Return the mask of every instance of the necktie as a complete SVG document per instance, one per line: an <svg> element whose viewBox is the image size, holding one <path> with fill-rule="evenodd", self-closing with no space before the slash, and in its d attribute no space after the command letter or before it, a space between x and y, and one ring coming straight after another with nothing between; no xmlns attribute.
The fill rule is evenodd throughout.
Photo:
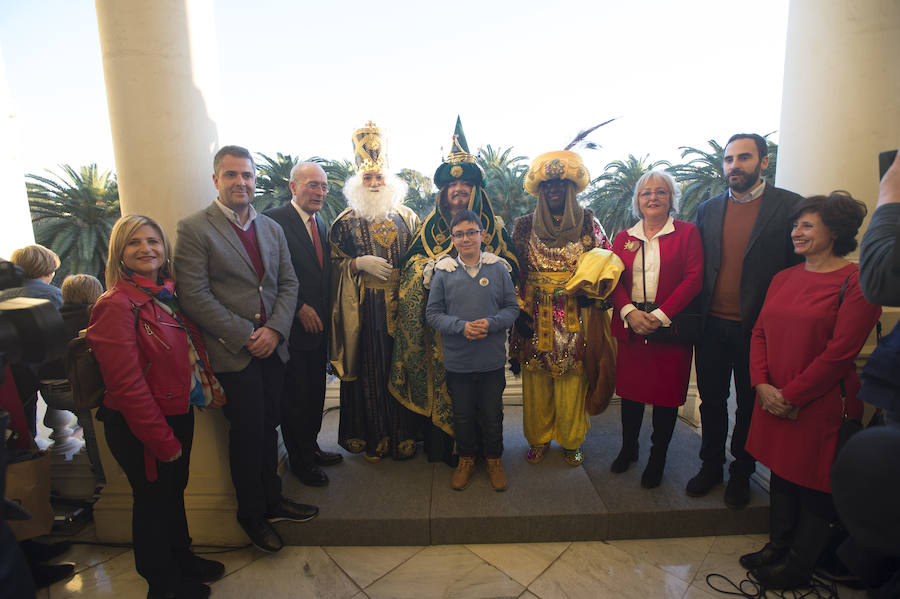
<svg viewBox="0 0 900 599"><path fill-rule="evenodd" d="M310 234L316 253L320 266L323 267L323 252L321 243L318 232L317 225L315 221L315 216L311 215L309 219L310 230Z"/></svg>

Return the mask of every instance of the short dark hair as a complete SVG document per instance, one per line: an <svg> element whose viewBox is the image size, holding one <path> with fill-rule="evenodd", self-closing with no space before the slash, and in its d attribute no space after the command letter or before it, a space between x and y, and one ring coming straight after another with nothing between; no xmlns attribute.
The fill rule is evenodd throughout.
<svg viewBox="0 0 900 599"><path fill-rule="evenodd" d="M865 204L855 199L847 191L837 190L826 196L822 195L811 196L798 202L790 220L795 221L805 213L812 212L818 214L827 228L836 235L833 246L833 254L841 258L853 251L858 245L856 238L859 229L867 213L867 208Z"/></svg>
<svg viewBox="0 0 900 599"><path fill-rule="evenodd" d="M255 172L256 169L256 164L249 150L243 147L235 145L225 145L215 154L214 161L214 173L218 175L219 169L224 156L229 155L241 158L245 158L250 160Z"/></svg>
<svg viewBox="0 0 900 599"><path fill-rule="evenodd" d="M451 232L458 224L465 222L472 222L480 226L482 225L480 217L473 211L466 209L458 212L452 219L450 225Z"/></svg>
<svg viewBox="0 0 900 599"><path fill-rule="evenodd" d="M765 138L757 134L745 133L738 133L731 136L727 142L726 147L734 141L740 139L752 139L756 145L758 153L758 158L760 160L768 155L768 146Z"/></svg>

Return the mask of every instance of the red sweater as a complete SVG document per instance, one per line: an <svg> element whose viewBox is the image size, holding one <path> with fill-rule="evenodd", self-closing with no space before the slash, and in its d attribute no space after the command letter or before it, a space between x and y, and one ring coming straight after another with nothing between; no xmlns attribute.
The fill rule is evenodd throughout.
<svg viewBox="0 0 900 599"><path fill-rule="evenodd" d="M870 304L862 295L859 285L857 266L852 264L828 273L808 272L802 263L780 272L772 280L751 340L750 370L751 384L768 383L779 389L786 400L800 409L797 420L781 418L762 410L758 401L755 406L746 448L757 459L783 478L802 486L826 492L831 492L830 469L835 457L838 432L842 419L841 382L845 383L847 414L858 419L862 412L862 402L856 397L860 386L854 360L881 313L881 308ZM838 295L845 280L847 285L843 301L838 309Z"/></svg>

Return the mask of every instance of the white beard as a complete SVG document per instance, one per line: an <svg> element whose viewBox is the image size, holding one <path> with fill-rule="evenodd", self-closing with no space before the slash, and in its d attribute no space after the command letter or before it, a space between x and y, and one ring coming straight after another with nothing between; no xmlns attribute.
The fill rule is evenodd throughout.
<svg viewBox="0 0 900 599"><path fill-rule="evenodd" d="M388 219L404 201L408 187L406 183L394 174L385 174L385 185L374 190L363 186L362 173L356 173L344 183L343 192L349 206L363 219L367 221L383 221Z"/></svg>

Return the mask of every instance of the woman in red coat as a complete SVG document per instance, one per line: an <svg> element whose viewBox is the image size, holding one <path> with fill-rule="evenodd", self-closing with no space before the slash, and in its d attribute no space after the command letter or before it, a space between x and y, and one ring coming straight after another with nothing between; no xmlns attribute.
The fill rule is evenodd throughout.
<svg viewBox="0 0 900 599"><path fill-rule="evenodd" d="M171 249L163 230L152 218L132 214L119 219L112 229L106 272L107 291L95 303L86 337L98 362L106 385L106 394L97 417L104 422L105 435L110 451L125 473L133 490L132 534L136 569L149 583L149 597L206 598L211 590L205 583L222 577L225 567L219 562L203 559L191 553L184 503L194 422L192 405L217 407L224 403L224 394L210 367L200 331L180 312L170 266Z"/></svg>
<svg viewBox="0 0 900 599"><path fill-rule="evenodd" d="M854 360L879 317L882 309L867 302L860 291L857 266L842 258L857 247L855 237L866 213L865 206L845 193L839 191L827 196L813 196L797 204L791 237L796 251L806 262L783 271L773 277L751 339L750 376L757 393L746 449L759 461L770 468L770 541L762 550L740 557L741 564L753 572L765 588L790 588L807 583L816 564L831 537L837 518L831 496L830 470L836 456L838 435L843 415L859 419L863 406L856 396L860 386Z"/></svg>
<svg viewBox="0 0 900 599"><path fill-rule="evenodd" d="M612 331L618 342L616 392L621 398L622 448L610 467L614 473L623 473L638 456L638 440L645 404L653 404L653 429L650 457L641 479L642 487L653 488L661 483L668 446L674 430L678 407L684 403L691 370L692 347L689 343L649 341L646 337L661 327L670 326L672 318L686 308L701 290L704 264L701 238L695 225L672 218L678 207L679 192L671 175L661 171L651 171L642 176L635 188L632 211L641 220L630 229L620 232L614 240L613 250L626 266L613 296L616 316L612 323Z"/></svg>

